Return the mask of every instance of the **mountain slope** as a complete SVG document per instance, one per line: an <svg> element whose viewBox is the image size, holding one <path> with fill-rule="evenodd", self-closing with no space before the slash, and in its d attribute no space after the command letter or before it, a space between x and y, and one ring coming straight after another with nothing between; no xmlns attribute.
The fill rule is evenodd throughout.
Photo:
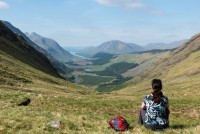
<svg viewBox="0 0 200 134"><path fill-rule="evenodd" d="M107 52L116 54L125 53L136 52L141 51L144 49L140 46L132 43L127 43L117 40L113 40L111 41L105 42L99 46L97 48L98 51L103 52Z"/></svg>
<svg viewBox="0 0 200 134"><path fill-rule="evenodd" d="M144 49L140 46L136 44L131 43L127 43L117 40L113 40L105 42L100 45L96 47L87 47L79 53L84 56L91 56L95 55L95 54L100 52L100 53L104 52L102 53L118 54L125 54L133 52L140 52L146 50Z"/></svg>
<svg viewBox="0 0 200 134"><path fill-rule="evenodd" d="M5 92L10 93L10 97L16 97L15 92L24 94L29 93L46 94L50 94L54 95L58 94L63 95L66 91L68 94L74 93L78 94L78 92L88 92L83 88L78 86L63 79L58 73L55 68L54 68L46 57L46 56L36 50L31 46L20 36L14 33L1 22L0 23L0 79L0 89L1 93L0 98L0 104L1 106L1 98ZM10 103L9 101L5 103Z"/></svg>
<svg viewBox="0 0 200 134"><path fill-rule="evenodd" d="M38 51L46 55L48 55L46 51L37 45L33 42L19 29L13 26L10 22L1 20L1 22L2 22L11 30L15 33L23 37L28 43L29 44L33 47Z"/></svg>
<svg viewBox="0 0 200 134"><path fill-rule="evenodd" d="M15 34L9 29L1 22L0 23L0 41L1 45L0 46L0 50L8 55L9 55L16 58L17 59L44 72L58 77L60 76L57 72L55 68L51 65L49 61L46 57L46 56L36 50L31 46L20 36L18 36Z"/></svg>
<svg viewBox="0 0 200 134"><path fill-rule="evenodd" d="M164 79L169 82L177 79L188 78L193 76L194 75L199 75L200 73L200 64L199 60L200 52L200 34L198 34L194 36L183 45L172 51L167 57L163 58L157 62L145 71L139 75L140 79L139 81L137 79L137 82L145 81L152 80L150 79L156 78L160 78ZM131 79L132 82L136 80L136 78L135 77L132 81Z"/></svg>
<svg viewBox="0 0 200 134"><path fill-rule="evenodd" d="M139 94L142 96L140 100L140 105L144 96L152 92L151 87L151 80L154 78L160 78L163 82L163 87L162 91L168 98L170 102L169 104L170 108L170 119L169 117L170 124L170 128L176 128L173 133L182 133L179 131L185 129L184 133L190 133L189 130L193 133L197 133L200 129L199 125L200 109L200 91L199 93L200 81L200 33L194 36L183 45L171 52L169 55L155 63L149 68L138 76L134 78L125 84L123 89L117 93L123 95L132 94L132 96ZM196 123L192 125L195 121ZM177 125L178 127L173 127ZM180 126L185 126L181 128ZM165 133L170 133L169 131Z"/></svg>
<svg viewBox="0 0 200 134"><path fill-rule="evenodd" d="M28 38L39 46L44 49L49 53L55 58L60 61L62 61L66 62L71 60L75 58L78 58L74 56L65 50L55 41L51 39L44 37L43 37L39 35L34 32L30 33L25 33Z"/></svg>
<svg viewBox="0 0 200 134"><path fill-rule="evenodd" d="M46 56L54 67L59 73L61 75L66 79L74 81L73 80L74 78L71 73L72 71L72 70L56 59L50 54L45 50L37 45L33 42L19 29L15 27L9 22L1 20L1 22L2 22L11 30L15 33L23 37L28 43L28 45L32 46L33 47L38 51Z"/></svg>
<svg viewBox="0 0 200 134"><path fill-rule="evenodd" d="M154 69L154 70L158 68L162 68L167 71L167 70L171 70L173 66L174 67L178 66L181 62L183 62L189 58L196 52L196 53L200 53L199 48L200 50L200 34L198 34L194 36L183 45L171 52L170 56L165 59L164 61L160 61L159 65ZM193 66L199 63L194 61L189 63L190 66ZM180 69L178 69L176 73L178 76L179 74ZM187 69L186 68L185 64L182 68L183 68ZM184 73L187 74L187 72ZM186 65L188 65L187 63ZM153 70L152 71L153 73Z"/></svg>
<svg viewBox="0 0 200 134"><path fill-rule="evenodd" d="M166 44L168 43L152 43L148 44L145 46L143 47L147 50L160 49L162 50L163 49L173 49L178 47L182 45L188 41L186 40L179 40L181 41L176 41Z"/></svg>

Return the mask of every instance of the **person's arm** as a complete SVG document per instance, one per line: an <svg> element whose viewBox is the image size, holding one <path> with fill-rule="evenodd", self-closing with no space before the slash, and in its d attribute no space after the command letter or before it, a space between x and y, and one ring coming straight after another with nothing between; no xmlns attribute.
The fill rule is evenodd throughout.
<svg viewBox="0 0 200 134"><path fill-rule="evenodd" d="M169 102L166 106L167 109L169 109Z"/></svg>
<svg viewBox="0 0 200 134"><path fill-rule="evenodd" d="M145 110L146 108L146 106L144 102L142 102L141 107L141 109Z"/></svg>
<svg viewBox="0 0 200 134"><path fill-rule="evenodd" d="M166 112L168 116L170 113L169 106L169 102L166 106Z"/></svg>

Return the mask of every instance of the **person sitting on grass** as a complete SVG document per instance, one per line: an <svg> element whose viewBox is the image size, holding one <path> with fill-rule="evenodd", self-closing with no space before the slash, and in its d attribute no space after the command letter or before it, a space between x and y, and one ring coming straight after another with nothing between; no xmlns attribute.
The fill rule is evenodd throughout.
<svg viewBox="0 0 200 134"><path fill-rule="evenodd" d="M139 116L139 120L138 122L142 124L147 128L149 128L153 130L157 130L164 129L169 127L169 113L170 113L169 109L168 98L165 96L163 94L161 90L162 90L162 81L159 79L153 79L152 82L152 88L153 92L149 95L145 96L141 106L141 108Z"/></svg>

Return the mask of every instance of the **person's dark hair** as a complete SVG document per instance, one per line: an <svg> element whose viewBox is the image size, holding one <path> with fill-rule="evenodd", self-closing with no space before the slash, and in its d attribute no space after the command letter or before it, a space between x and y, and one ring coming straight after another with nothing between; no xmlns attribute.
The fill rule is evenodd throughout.
<svg viewBox="0 0 200 134"><path fill-rule="evenodd" d="M155 90L160 90L158 91L162 90L162 81L159 79L153 79L152 82L152 89Z"/></svg>
<svg viewBox="0 0 200 134"><path fill-rule="evenodd" d="M152 95L153 93L153 98L154 102L159 103L160 103L161 99L161 98L163 95L162 90L161 92L162 88L162 81L159 79L153 79L151 85L152 83L152 88L153 90Z"/></svg>

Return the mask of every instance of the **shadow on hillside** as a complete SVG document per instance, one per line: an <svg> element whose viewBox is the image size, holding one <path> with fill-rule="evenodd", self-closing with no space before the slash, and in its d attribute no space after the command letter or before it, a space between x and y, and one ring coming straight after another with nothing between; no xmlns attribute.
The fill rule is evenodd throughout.
<svg viewBox="0 0 200 134"><path fill-rule="evenodd" d="M181 124L176 124L178 125L171 125L170 128L173 129L182 129L192 127L194 126L190 126Z"/></svg>

